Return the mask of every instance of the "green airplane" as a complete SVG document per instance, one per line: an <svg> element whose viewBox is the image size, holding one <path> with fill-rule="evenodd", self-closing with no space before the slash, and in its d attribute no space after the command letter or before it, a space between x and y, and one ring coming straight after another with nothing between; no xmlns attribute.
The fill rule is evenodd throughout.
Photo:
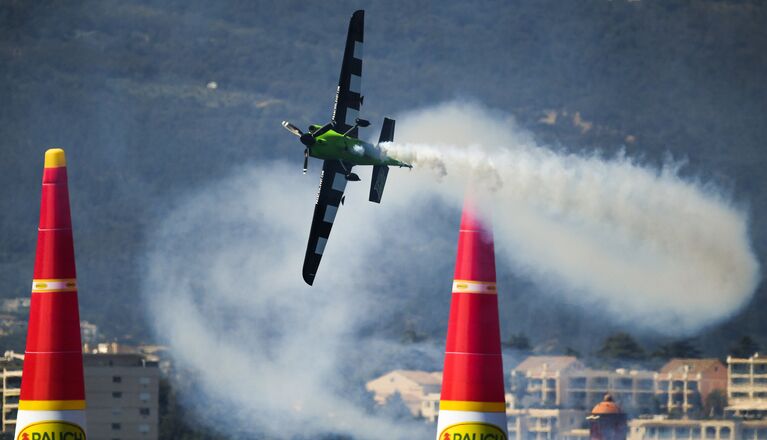
<svg viewBox="0 0 767 440"><path fill-rule="evenodd" d="M312 285L324 251L338 208L344 201L344 192L347 181L360 181L359 176L351 171L353 167L359 165L373 165L369 201L380 203L390 166L413 168L409 164L387 157L380 148L379 143L393 141L395 123L394 119L384 118L378 144L372 144L358 139L358 128L370 126L369 122L358 117L363 100L361 88L364 18L364 11L358 10L351 17L331 122L324 125L310 125L308 132L304 132L289 122L283 120L282 125L289 131L298 137L304 146L304 156L303 173L307 170L309 156L323 160L323 169L303 266L303 278L307 284Z"/></svg>

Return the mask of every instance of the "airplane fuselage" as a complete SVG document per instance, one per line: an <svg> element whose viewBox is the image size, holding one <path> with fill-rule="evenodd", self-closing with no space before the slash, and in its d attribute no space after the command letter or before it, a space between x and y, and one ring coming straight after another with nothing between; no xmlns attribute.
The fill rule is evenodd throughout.
<svg viewBox="0 0 767 440"><path fill-rule="evenodd" d="M307 172L310 156L322 160L322 172L311 224L302 271L303 280L309 285L313 283L338 211L345 199L344 192L348 182L359 182L361 177L352 171L355 166L371 166L369 202L380 203L391 166L412 168L411 165L389 157L381 146L394 140L395 120L387 117L383 118L378 142L372 144L359 139L359 129L370 126L370 122L359 117L363 99L361 87L364 32L364 10L356 10L350 19L331 119L323 125L313 124L306 133L288 121L282 121L282 126L299 139L303 147L303 174Z"/></svg>
<svg viewBox="0 0 767 440"><path fill-rule="evenodd" d="M325 160L339 160L358 165L383 165L405 167L410 167L410 165L404 163L386 156L378 146L349 136L346 136L331 129L317 137L316 143L309 150L309 156Z"/></svg>

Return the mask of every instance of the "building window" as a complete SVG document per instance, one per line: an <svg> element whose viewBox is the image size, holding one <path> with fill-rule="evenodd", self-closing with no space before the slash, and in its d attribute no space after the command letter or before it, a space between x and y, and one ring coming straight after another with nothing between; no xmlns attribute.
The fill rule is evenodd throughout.
<svg viewBox="0 0 767 440"><path fill-rule="evenodd" d="M720 438L723 439L729 439L730 437L730 428L728 427L722 427L720 431Z"/></svg>
<svg viewBox="0 0 767 440"><path fill-rule="evenodd" d="M121 376L113 376L112 378L112 382L115 383L121 383L122 381L122 380Z"/></svg>
<svg viewBox="0 0 767 440"><path fill-rule="evenodd" d="M140 433L145 434L149 432L150 430L149 425L147 424L140 424L139 427L139 431Z"/></svg>
<svg viewBox="0 0 767 440"><path fill-rule="evenodd" d="M148 401L150 398L150 394L145 392L143 392L139 394L139 399L142 401Z"/></svg>
<svg viewBox="0 0 767 440"><path fill-rule="evenodd" d="M585 388L586 386L586 378L584 377L575 377L570 380L570 387L573 388Z"/></svg>
<svg viewBox="0 0 767 440"><path fill-rule="evenodd" d="M139 411L140 415L146 416L150 415L150 409L148 408L140 408Z"/></svg>
<svg viewBox="0 0 767 440"><path fill-rule="evenodd" d="M122 392L112 392L112 397L115 398L121 398L122 396Z"/></svg>
<svg viewBox="0 0 767 440"><path fill-rule="evenodd" d="M146 377L140 377L139 379L139 383L142 385L149 385L151 381L150 378Z"/></svg>
<svg viewBox="0 0 767 440"><path fill-rule="evenodd" d="M715 427L706 427L705 430L705 438L708 439L715 439L716 437L716 431Z"/></svg>
<svg viewBox="0 0 767 440"><path fill-rule="evenodd" d="M749 366L745 364L733 364L731 365L732 373L739 374L749 374L750 372L749 370Z"/></svg>
<svg viewBox="0 0 767 440"><path fill-rule="evenodd" d="M111 429L114 430L120 430L121 428L121 424L119 423L112 423L111 425Z"/></svg>

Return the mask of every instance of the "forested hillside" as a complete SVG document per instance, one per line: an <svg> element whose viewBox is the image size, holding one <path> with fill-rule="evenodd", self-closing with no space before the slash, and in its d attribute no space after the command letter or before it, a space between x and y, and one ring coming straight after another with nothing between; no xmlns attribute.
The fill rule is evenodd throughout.
<svg viewBox="0 0 767 440"><path fill-rule="evenodd" d="M600 150L610 155L620 150L649 163L660 163L668 156L689 161L682 174L719 185L750 213L754 245L761 262L767 254L767 188L765 142L767 135L767 5L757 1L578 1L416 2L399 0L366 4L354 1L326 2L83 1L77 2L0 0L0 206L0 296L27 296L33 261L43 151L51 145L66 148L72 169L70 177L83 317L98 324L110 338L150 339L139 288L148 227L194 189L228 174L240 165L278 158L294 161L298 172L303 153L280 127L280 120L323 122L329 120L348 15L360 6L367 9L364 86L366 118L374 121L413 108L457 98L472 100L512 114L544 143L572 150ZM699 337L705 352L719 355L731 341L750 335L767 347L767 292L761 287L752 304L737 317ZM566 305L545 307L520 294L513 307L559 325L545 330L540 338L557 338L566 346L571 333L614 331L589 319L556 319L568 312ZM534 322L521 320L515 331L530 332Z"/></svg>

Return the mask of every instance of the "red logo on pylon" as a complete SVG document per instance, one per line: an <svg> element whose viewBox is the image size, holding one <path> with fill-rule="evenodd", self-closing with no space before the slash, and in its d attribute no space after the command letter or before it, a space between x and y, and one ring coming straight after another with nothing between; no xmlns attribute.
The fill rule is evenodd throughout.
<svg viewBox="0 0 767 440"><path fill-rule="evenodd" d="M21 437L22 439L23 440L29 440L29 436L27 432L23 433Z"/></svg>
<svg viewBox="0 0 767 440"><path fill-rule="evenodd" d="M443 440L451 440L450 434L449 433L445 433L445 436L444 434ZM26 440L28 439L23 439Z"/></svg>

